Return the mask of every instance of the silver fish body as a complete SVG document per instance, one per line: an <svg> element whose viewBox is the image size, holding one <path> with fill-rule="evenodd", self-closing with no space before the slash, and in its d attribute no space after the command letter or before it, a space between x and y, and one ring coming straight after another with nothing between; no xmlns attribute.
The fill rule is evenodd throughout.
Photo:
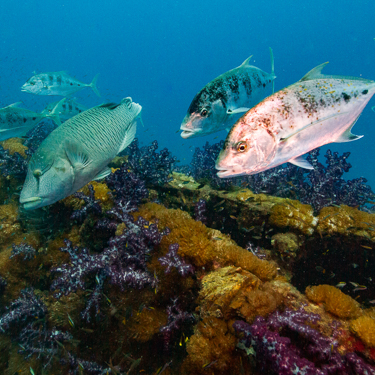
<svg viewBox="0 0 375 375"><path fill-rule="evenodd" d="M59 116L61 121L64 122L76 115L83 112L89 109L72 98L64 98L59 101L56 101L47 105L46 107L42 112L42 114L51 113L55 109Z"/></svg>
<svg viewBox="0 0 375 375"><path fill-rule="evenodd" d="M20 203L27 209L33 209L49 205L74 193L92 180L103 178L112 172L107 165L115 156L129 145L134 138L136 130L136 120L140 115L142 107L136 103L132 102L131 98L125 98L118 104L106 104L92 108L72 118L53 131L42 143L32 157L29 163L27 176L20 197Z"/></svg>
<svg viewBox="0 0 375 375"><path fill-rule="evenodd" d="M94 92L100 97L100 94L96 86L98 75L96 75L91 83L87 84L82 82L63 71L57 72L52 72L36 74L29 79L27 81L21 88L21 92L22 91L38 95L53 95L68 96L76 92L81 90L86 87L91 87Z"/></svg>
<svg viewBox="0 0 375 375"><path fill-rule="evenodd" d="M309 163L303 159L302 155L320 146L334 142L346 142L353 141L362 137L351 134L351 129L360 115L364 108L375 92L375 81L352 77L330 76L321 74L321 70L328 63L324 63L315 68L305 75L300 81L278 92L264 100L238 120L228 135L223 148L217 159L216 168L220 171L216 174L220 177L230 177L248 174L255 174L288 162L307 169L314 169Z"/></svg>
<svg viewBox="0 0 375 375"><path fill-rule="evenodd" d="M266 95L275 78L272 50L271 49L272 70L271 74L267 73L256 67L248 64L252 56L245 60L240 66L221 75L209 83L196 94L180 127L182 131L181 138L189 138L207 135L225 129L231 128L238 118L263 99Z"/></svg>
<svg viewBox="0 0 375 375"><path fill-rule="evenodd" d="M0 110L0 141L15 137L20 137L25 135L40 122L43 118L50 118L58 125L60 124L60 120L56 112L55 106L52 108L50 113L38 113L22 108L17 107L22 103L18 102L1 109Z"/></svg>

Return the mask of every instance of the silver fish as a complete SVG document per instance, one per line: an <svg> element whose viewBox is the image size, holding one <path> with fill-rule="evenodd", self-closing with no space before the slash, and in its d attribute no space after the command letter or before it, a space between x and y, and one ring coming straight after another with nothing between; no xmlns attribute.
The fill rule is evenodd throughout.
<svg viewBox="0 0 375 375"><path fill-rule="evenodd" d="M15 137L20 137L25 135L40 122L43 118L51 118L57 125L61 124L57 111L56 106L52 108L50 113L38 113L22 108L17 107L23 102L17 102L1 109L0 110L0 141Z"/></svg>
<svg viewBox="0 0 375 375"><path fill-rule="evenodd" d="M322 75L321 71L327 62L313 69L298 82L270 96L249 111L234 125L225 142L224 147L218 157L216 164L218 177L229 177L255 174L288 162L303 168L313 169L312 165L302 158L302 155L320 146L334 142L347 142L357 140L363 136L352 135L351 130L364 108L375 92L375 82L360 78Z"/></svg>
<svg viewBox="0 0 375 375"><path fill-rule="evenodd" d="M88 108L83 105L79 103L74 99L70 98L64 98L59 101L56 101L47 105L45 109L44 109L41 114L50 113L55 109L59 116L61 121L64 122L76 115L88 109Z"/></svg>
<svg viewBox="0 0 375 375"><path fill-rule="evenodd" d="M209 83L196 94L180 127L182 138L189 138L207 135L225 129L229 130L236 121L247 111L266 97L266 94L271 83L273 88L275 76L274 73L274 63L272 51L270 48L271 56L272 72L269 74L256 67L249 64L251 56L243 62L240 66L221 75Z"/></svg>
<svg viewBox="0 0 375 375"><path fill-rule="evenodd" d="M38 95L53 95L68 96L76 92L81 90L86 87L91 87L94 92L100 97L100 94L96 86L97 79L100 74L96 75L90 84L86 84L80 81L63 71L53 72L43 73L37 74L28 79L26 83L21 87L21 91L22 91Z"/></svg>
<svg viewBox="0 0 375 375"><path fill-rule="evenodd" d="M134 138L136 131L136 120L140 115L142 107L138 104L133 102L131 98L125 98L118 104L109 103L92 108L72 118L53 131L41 144L30 160L26 179L20 197L20 202L25 209L34 209L49 205L74 193L93 179L100 179L110 174L111 170L107 165L116 155L127 147Z"/></svg>

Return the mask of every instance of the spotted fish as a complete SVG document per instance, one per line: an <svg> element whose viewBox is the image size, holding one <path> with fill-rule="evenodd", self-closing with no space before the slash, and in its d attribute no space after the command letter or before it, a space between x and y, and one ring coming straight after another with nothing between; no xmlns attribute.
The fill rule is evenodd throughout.
<svg viewBox="0 0 375 375"><path fill-rule="evenodd" d="M59 101L56 101L47 105L45 109L42 112L42 114L51 113L55 109L59 116L61 121L64 122L76 115L88 109L88 108L71 98L64 98Z"/></svg>
<svg viewBox="0 0 375 375"><path fill-rule="evenodd" d="M47 113L38 113L22 108L18 108L21 102L17 102L1 109L0 110L0 141L15 137L20 137L25 135L40 122L43 118L51 118L57 125L61 124L57 111L56 106L51 108L51 112Z"/></svg>
<svg viewBox="0 0 375 375"><path fill-rule="evenodd" d="M303 159L302 155L320 146L334 142L347 142L356 140L362 137L352 134L351 130L364 108L375 92L375 81L360 78L323 75L321 71L327 63L323 63L305 75L300 81L280 91L265 99L239 119L228 135L223 148L217 159L216 165L218 177L229 177L255 174L288 162L307 169L313 169L309 162Z"/></svg>
<svg viewBox="0 0 375 375"><path fill-rule="evenodd" d="M274 64L272 51L270 48L272 69L271 74L267 73L256 67L249 64L251 56L243 62L240 66L221 75L209 83L196 94L180 127L182 138L189 138L207 135L225 129L230 129L237 119L255 105L259 103L266 95L270 85L273 87L275 77L274 72Z"/></svg>
<svg viewBox="0 0 375 375"><path fill-rule="evenodd" d="M37 74L28 79L26 83L21 87L21 91L22 91L38 95L53 95L68 96L76 92L81 90L86 87L90 87L100 98L100 94L96 86L97 79L99 75L96 75L90 84L87 84L80 81L63 71L53 72L43 73Z"/></svg>
<svg viewBox="0 0 375 375"><path fill-rule="evenodd" d="M111 103L102 105L89 109L70 119L50 133L30 159L26 179L20 197L20 202L25 209L33 209L49 205L74 193L93 179L100 179L111 173L111 169L107 165L116 155L127 147L134 138L136 131L136 121L140 115L142 107L138 104L133 102L131 98L125 98L118 104Z"/></svg>

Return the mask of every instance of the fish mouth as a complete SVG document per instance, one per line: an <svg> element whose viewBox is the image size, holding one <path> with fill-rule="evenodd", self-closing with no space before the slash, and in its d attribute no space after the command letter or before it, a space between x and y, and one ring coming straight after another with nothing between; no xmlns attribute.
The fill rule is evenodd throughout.
<svg viewBox="0 0 375 375"><path fill-rule="evenodd" d="M181 127L180 130L182 130L181 137L185 139L188 138L195 136L201 129L197 129L191 130L187 128L183 127Z"/></svg>
<svg viewBox="0 0 375 375"><path fill-rule="evenodd" d="M38 197L33 197L29 198L20 200L20 202L23 206L22 207L27 210L39 207L41 202L42 202L42 198Z"/></svg>
<svg viewBox="0 0 375 375"><path fill-rule="evenodd" d="M217 165L214 167L218 170L217 175L220 178L230 177L234 177L244 175L248 174L241 168L238 167L240 166L231 166L221 167Z"/></svg>

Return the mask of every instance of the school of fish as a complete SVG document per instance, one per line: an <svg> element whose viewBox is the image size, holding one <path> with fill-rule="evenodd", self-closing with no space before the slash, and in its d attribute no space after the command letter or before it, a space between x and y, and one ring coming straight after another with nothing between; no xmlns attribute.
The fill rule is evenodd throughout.
<svg viewBox="0 0 375 375"><path fill-rule="evenodd" d="M375 91L375 82L368 79L321 74L326 62L309 71L300 81L274 93L274 82L275 78L273 54L271 49L271 74L249 64L252 55L238 67L222 74L203 87L194 97L180 128L182 139L200 137L226 129L228 134L216 162L217 175L222 178L256 174L288 162L303 168L314 169L302 156L315 148L334 142L350 142L363 137L352 134L351 130ZM107 103L88 109L70 96L88 86L100 97L96 86L98 75L89 83L84 83L62 71L35 74L22 86L21 91L37 95L57 95L65 98L48 104L40 114L20 107L21 101L0 109L0 141L15 137L23 137L43 119L50 119L58 126L41 144L30 160L26 179L20 197L20 203L28 210L50 205L74 193L92 180L103 178L112 172L107 166L115 156L126 148L135 137L137 122L141 115L142 107L129 97L123 99L119 104Z"/></svg>

